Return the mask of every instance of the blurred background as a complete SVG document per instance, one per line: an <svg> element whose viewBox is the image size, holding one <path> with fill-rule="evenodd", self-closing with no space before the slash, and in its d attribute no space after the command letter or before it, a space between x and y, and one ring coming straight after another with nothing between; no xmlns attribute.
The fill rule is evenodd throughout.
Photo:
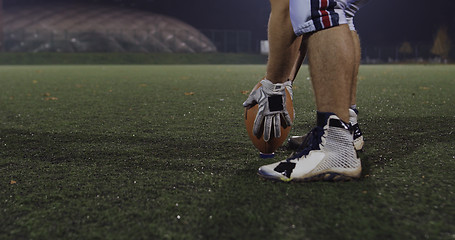
<svg viewBox="0 0 455 240"><path fill-rule="evenodd" d="M268 0L231 0L227 1L207 0L194 0L190 1L176 0L70 0L63 1L47 0L0 0L2 8L0 18L0 33L1 51L6 52L130 52L153 53L241 53L260 54L261 42L267 39L267 24L270 7ZM363 63L408 62L447 62L455 58L455 15L452 11L455 6L455 0L372 0L369 4L359 11L355 19L356 26L362 42L362 59Z"/></svg>

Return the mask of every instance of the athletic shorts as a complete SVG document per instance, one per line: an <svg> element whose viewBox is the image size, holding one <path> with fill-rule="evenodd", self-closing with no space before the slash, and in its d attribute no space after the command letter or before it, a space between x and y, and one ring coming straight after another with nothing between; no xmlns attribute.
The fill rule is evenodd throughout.
<svg viewBox="0 0 455 240"><path fill-rule="evenodd" d="M295 34L298 36L305 34L344 24L348 24L348 18L350 18L350 29L355 30L352 19L355 13L366 0L290 0L290 5L289 7L291 20Z"/></svg>

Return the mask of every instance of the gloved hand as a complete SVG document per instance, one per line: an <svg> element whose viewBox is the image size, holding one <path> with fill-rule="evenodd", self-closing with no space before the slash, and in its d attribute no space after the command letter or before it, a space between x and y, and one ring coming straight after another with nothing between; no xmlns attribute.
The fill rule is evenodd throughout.
<svg viewBox="0 0 455 240"><path fill-rule="evenodd" d="M292 85L290 81L274 84L270 81L265 79L260 82L262 85L254 91L252 91L247 99L243 104L244 107L252 107L258 103L258 112L255 119L253 129L253 134L259 138L261 135L260 129L263 121L264 123L263 137L266 142L270 140L271 132L273 128L275 138L279 138L281 135L281 118L283 118L284 127L291 126L292 123L291 118L286 108L286 93L285 89L287 88L292 100Z"/></svg>

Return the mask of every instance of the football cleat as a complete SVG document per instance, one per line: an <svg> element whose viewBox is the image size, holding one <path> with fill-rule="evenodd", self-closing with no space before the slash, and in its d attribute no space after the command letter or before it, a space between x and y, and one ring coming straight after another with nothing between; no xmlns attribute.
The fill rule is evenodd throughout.
<svg viewBox="0 0 455 240"><path fill-rule="evenodd" d="M359 151L360 150L362 150L364 143L364 141L363 136L358 123L357 120L358 110L356 109L351 109L350 107L349 112L349 119L351 126L351 130L353 134L354 148Z"/></svg>
<svg viewBox="0 0 455 240"><path fill-rule="evenodd" d="M287 182L292 181L316 181L320 180L329 181L345 181L359 178L361 174L361 163L353 146L353 137L350 131L350 125L345 123L332 113L324 113L318 112L318 125L308 135L308 146L288 159L275 163L263 166L259 168L258 173L263 178Z"/></svg>
<svg viewBox="0 0 455 240"><path fill-rule="evenodd" d="M358 109L351 109L350 107L349 111L350 119L351 130L353 135L354 143L354 148L358 151L362 150L364 143L364 139L358 123L357 120ZM292 150L300 151L308 146L308 142L310 133L306 135L302 136L291 136L288 140L288 148Z"/></svg>

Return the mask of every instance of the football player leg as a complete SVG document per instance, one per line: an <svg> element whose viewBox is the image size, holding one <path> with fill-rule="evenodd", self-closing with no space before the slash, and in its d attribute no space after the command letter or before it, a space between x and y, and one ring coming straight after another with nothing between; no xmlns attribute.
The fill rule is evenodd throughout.
<svg viewBox="0 0 455 240"><path fill-rule="evenodd" d="M289 80L291 81L292 85L296 79L298 73L301 67L306 56L308 43L308 37L306 36L304 37L300 36L298 40L299 43L300 41L300 46L297 53L297 57L296 57L292 68L289 76Z"/></svg>
<svg viewBox="0 0 455 240"><path fill-rule="evenodd" d="M350 117L349 122L352 126L352 130L354 138L354 145L356 150L362 150L364 143L363 135L358 122L358 111L356 103L356 96L358 75L359 65L360 67L361 56L360 49L361 51L359 36L355 30L350 30L354 41L355 57L355 65L351 89L351 104L349 109L349 113ZM288 148L294 150L298 150L307 147L308 143L308 134L301 136L291 136L288 141ZM299 66L302 64L299 60L303 61L302 56L304 57L304 54L300 53L298 60L294 66L292 74L290 78L292 80L294 80L297 74L298 68L295 66Z"/></svg>
<svg viewBox="0 0 455 240"><path fill-rule="evenodd" d="M356 12L368 2L368 0L350 0L345 11L347 23L348 23L354 43L355 65L351 86L351 103L349 111L350 119L349 123L352 125L352 129L354 140L354 145L356 150L362 150L364 143L363 136L359 126L357 118L359 113L357 107L356 102L357 86L358 74L361 58L361 53L360 40L356 30L354 24L353 20ZM308 144L309 134L301 136L291 136L288 141L288 146L289 148L297 151L307 147Z"/></svg>
<svg viewBox="0 0 455 240"><path fill-rule="evenodd" d="M290 14L294 30L297 35L311 34L308 39L308 55L310 71L317 107L317 124L310 135L309 146L286 160L261 167L258 172L263 178L285 181L342 180L347 180L360 177L361 171L361 162L357 157L353 144L353 138L350 132L349 117L349 109L351 97L351 85L354 67L354 44L344 13L347 1L321 0L317 1L311 0L290 0Z"/></svg>

